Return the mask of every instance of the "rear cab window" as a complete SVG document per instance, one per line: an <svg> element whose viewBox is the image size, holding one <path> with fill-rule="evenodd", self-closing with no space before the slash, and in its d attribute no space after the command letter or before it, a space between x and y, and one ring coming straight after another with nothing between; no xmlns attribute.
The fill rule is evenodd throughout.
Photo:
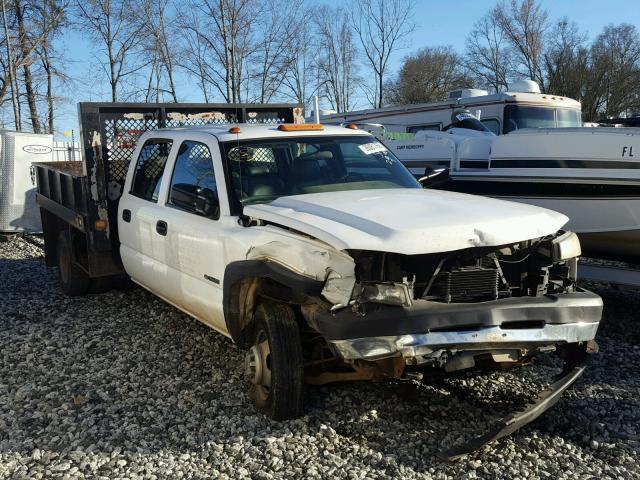
<svg viewBox="0 0 640 480"><path fill-rule="evenodd" d="M136 163L131 184L130 194L151 202L157 203L162 179L166 163L172 147L173 141L166 139L151 139L146 141L139 153Z"/></svg>

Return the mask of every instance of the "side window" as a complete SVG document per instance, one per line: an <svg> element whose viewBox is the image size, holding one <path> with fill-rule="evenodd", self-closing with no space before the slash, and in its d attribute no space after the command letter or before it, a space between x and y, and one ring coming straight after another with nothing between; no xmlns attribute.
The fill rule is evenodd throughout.
<svg viewBox="0 0 640 480"><path fill-rule="evenodd" d="M490 131L496 135L500 135L500 124L498 120L496 119L485 119L480 121L487 127Z"/></svg>
<svg viewBox="0 0 640 480"><path fill-rule="evenodd" d="M172 175L169 196L169 204L197 215L215 219L219 219L219 202L211 154L209 149L205 144L193 141L185 141L180 146Z"/></svg>
<svg viewBox="0 0 640 480"><path fill-rule="evenodd" d="M149 201L157 202L159 191L164 170L167 159L172 146L172 142L168 140L150 140L145 143L140 152L134 172L130 193L136 196Z"/></svg>

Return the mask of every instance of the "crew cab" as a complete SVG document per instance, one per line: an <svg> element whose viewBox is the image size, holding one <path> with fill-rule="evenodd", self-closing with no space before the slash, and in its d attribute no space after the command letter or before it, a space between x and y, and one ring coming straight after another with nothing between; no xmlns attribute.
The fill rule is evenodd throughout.
<svg viewBox="0 0 640 480"><path fill-rule="evenodd" d="M436 371L453 372L470 368L523 364L536 355L555 351L566 358L588 350L596 334L603 306L600 297L575 285L580 246L576 235L561 230L568 217L543 208L462 194L424 189L398 159L370 134L354 127L295 124L266 125L241 123L234 125L168 128L145 132L137 141L110 226L115 237L117 221L118 254L124 271L133 281L227 337L247 353L244 366L255 406L275 419L294 418L303 412L303 384L338 381L418 378ZM58 245L47 249L50 264L58 263L62 287L69 295L86 293L91 275L79 226L63 219L50 191L52 165L37 165L43 223L58 231L45 233L45 242Z"/></svg>

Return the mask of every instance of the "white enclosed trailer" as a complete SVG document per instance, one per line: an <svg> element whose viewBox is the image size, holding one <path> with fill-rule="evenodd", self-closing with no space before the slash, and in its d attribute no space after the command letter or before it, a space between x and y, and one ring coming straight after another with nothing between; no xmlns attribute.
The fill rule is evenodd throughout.
<svg viewBox="0 0 640 480"><path fill-rule="evenodd" d="M77 145L71 142L57 142L53 140L53 135L0 130L0 232L7 233L38 232L42 230L39 209L35 201L36 186L33 178L31 166L32 162L53 161L64 161L79 159Z"/></svg>

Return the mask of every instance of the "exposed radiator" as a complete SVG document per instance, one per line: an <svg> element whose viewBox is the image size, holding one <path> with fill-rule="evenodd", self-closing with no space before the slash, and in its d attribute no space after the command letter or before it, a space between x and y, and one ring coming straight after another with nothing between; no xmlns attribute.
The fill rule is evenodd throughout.
<svg viewBox="0 0 640 480"><path fill-rule="evenodd" d="M426 298L437 299L447 302L464 302L484 300L494 300L498 298L499 284L499 274L497 269L493 268L471 267L463 267L453 270L438 273L432 286Z"/></svg>

